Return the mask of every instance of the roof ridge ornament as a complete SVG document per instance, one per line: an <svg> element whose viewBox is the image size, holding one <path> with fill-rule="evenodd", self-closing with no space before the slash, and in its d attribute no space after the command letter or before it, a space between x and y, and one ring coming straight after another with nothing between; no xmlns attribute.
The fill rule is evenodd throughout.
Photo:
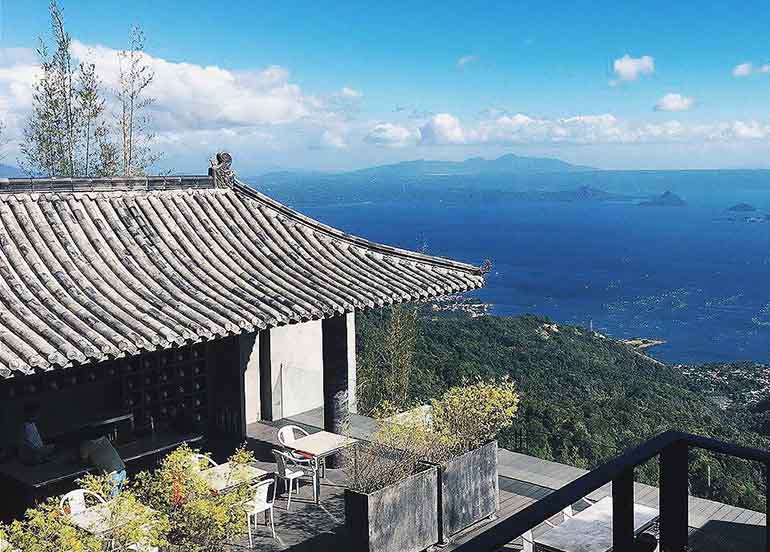
<svg viewBox="0 0 770 552"><path fill-rule="evenodd" d="M234 172L231 168L232 160L232 156L226 152L218 152L215 159L210 160L211 166L208 171L209 176L214 177L215 186L218 188L233 188L236 182L236 177Z"/></svg>

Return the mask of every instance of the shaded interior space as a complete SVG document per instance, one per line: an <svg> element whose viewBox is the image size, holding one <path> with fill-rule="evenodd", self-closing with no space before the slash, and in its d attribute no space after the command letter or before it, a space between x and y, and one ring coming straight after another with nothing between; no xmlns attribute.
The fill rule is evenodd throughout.
<svg viewBox="0 0 770 552"><path fill-rule="evenodd" d="M71 490L76 480L93 469L79 457L79 447L85 440L107 437L131 473L154 466L164 454L183 443L201 447L209 430L217 381L211 377L211 357L221 354L213 343L186 347L54 372L22 376L0 381L0 428L0 483L3 487L2 518L17 516L28 506L41 498ZM31 418L46 446L51 447L50 457L37 459L25 458L19 449L24 425Z"/></svg>

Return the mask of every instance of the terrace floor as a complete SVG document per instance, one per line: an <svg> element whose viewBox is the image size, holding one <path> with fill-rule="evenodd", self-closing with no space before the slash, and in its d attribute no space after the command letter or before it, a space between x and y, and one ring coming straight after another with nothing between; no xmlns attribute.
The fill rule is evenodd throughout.
<svg viewBox="0 0 770 552"><path fill-rule="evenodd" d="M286 512L286 496L280 496L276 503L275 520L277 539L272 539L268 528L261 526L255 536L255 549L267 551L316 552L345 549L344 506L345 473L341 470L330 470L322 484L320 507L313 502L309 485L302 487L300 499L292 498L292 512ZM500 449L499 454L500 508L497 519L473 528L442 550L450 551L469 538L585 474L585 470ZM696 552L724 552L758 550L764 548L765 514L691 496L689 502L690 536L690 549ZM247 431L251 443L264 469L275 470L275 465L271 461L270 449L277 445L275 434L276 428L289 423L300 425L312 433L323 426L323 414L321 408L278 422L259 422L248 426ZM635 502L658 509L658 488L635 483ZM351 421L350 436L364 439L375 430L374 420L354 414ZM607 484L587 497L593 502L611 494L611 484ZM521 539L516 539L503 550L521 550ZM248 548L248 540L244 538L233 549ZM540 526L533 531L535 537L547 530L547 526ZM586 505L575 504L575 512L580 511ZM562 522L560 515L551 521Z"/></svg>

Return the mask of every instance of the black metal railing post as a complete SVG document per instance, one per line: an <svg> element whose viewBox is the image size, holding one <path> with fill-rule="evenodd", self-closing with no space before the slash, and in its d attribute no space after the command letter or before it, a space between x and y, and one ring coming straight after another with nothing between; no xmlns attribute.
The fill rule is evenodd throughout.
<svg viewBox="0 0 770 552"><path fill-rule="evenodd" d="M660 538L661 552L684 552L688 542L688 443L682 439L664 447L660 455Z"/></svg>
<svg viewBox="0 0 770 552"><path fill-rule="evenodd" d="M765 551L770 552L770 524L767 519L770 514L770 463L766 462L764 464L766 495L766 511L765 534Z"/></svg>
<svg viewBox="0 0 770 552"><path fill-rule="evenodd" d="M685 552L688 542L688 448L701 449L762 464L766 472L766 477L770 480L770 452L720 441L716 439L675 431L668 431L657 435L518 511L503 517L496 523L453 548L454 552L482 552L498 550L517 537L533 529L566 508L609 482L613 482L613 528L614 550L628 549L628 533L633 534L633 469L659 456L660 466L660 543L662 552ZM770 552L770 529L766 529L766 552ZM770 483L766 483L768 491L766 508L770 513Z"/></svg>
<svg viewBox="0 0 770 552"><path fill-rule="evenodd" d="M634 467L626 470L612 480L612 501L613 505L612 526L613 550L631 550L634 540Z"/></svg>

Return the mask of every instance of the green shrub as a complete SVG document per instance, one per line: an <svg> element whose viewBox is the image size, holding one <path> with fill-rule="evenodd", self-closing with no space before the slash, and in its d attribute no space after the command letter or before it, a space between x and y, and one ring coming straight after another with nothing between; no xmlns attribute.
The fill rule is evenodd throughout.
<svg viewBox="0 0 770 552"><path fill-rule="evenodd" d="M235 486L229 492L221 494L212 491L199 469L195 469L195 451L187 446L182 446L167 456L157 470L151 473L145 472L138 475L133 487L139 499L152 508L166 515L169 523L168 542L184 548L190 552L212 552L221 550L225 544L246 531L246 519L241 505L251 497L249 486L244 484ZM238 449L230 460L236 464L246 464L254 461L253 455L243 447ZM233 474L238 477L236 469Z"/></svg>
<svg viewBox="0 0 770 552"><path fill-rule="evenodd" d="M449 389L440 399L432 401L430 410L418 409L394 416L390 403L382 403L378 411L388 417L378 419L378 429L368 443L362 443L350 449L346 456L346 462L351 488L359 492L368 493L384 488L417 472L421 462L442 463L495 439L499 432L511 426L518 408L519 397L512 382L504 378L500 383L479 381L473 384Z"/></svg>
<svg viewBox="0 0 770 552"><path fill-rule="evenodd" d="M59 552L63 551L80 552L106 552L103 542L94 536L79 529L67 522L66 516L62 515L59 510L58 497L52 497L34 508L28 509L25 514L24 519L15 521L3 529L7 541L10 545L12 550L17 550L25 552Z"/></svg>
<svg viewBox="0 0 770 552"><path fill-rule="evenodd" d="M109 534L109 539L96 536L80 529L70 523L67 514L62 514L59 507L60 497L52 497L35 507L27 510L23 519L15 521L8 526L0 527L0 543L4 540L8 542L10 548L4 549L0 544L0 551L13 550L28 552L109 552L128 550L128 546L137 543L150 547L163 547L166 543L165 536L168 529L168 523L163 514L151 510L141 504L132 492L125 491L109 500L111 516L110 526L115 528ZM110 476L89 475L78 481L80 487L97 493L102 496L107 497L112 486Z"/></svg>
<svg viewBox="0 0 770 552"><path fill-rule="evenodd" d="M519 397L514 384L507 378L498 383L479 381L473 384L449 388L440 399L431 401L433 431L439 435L450 436L455 442L455 453L462 454L496 438L501 431L511 427L518 409Z"/></svg>

